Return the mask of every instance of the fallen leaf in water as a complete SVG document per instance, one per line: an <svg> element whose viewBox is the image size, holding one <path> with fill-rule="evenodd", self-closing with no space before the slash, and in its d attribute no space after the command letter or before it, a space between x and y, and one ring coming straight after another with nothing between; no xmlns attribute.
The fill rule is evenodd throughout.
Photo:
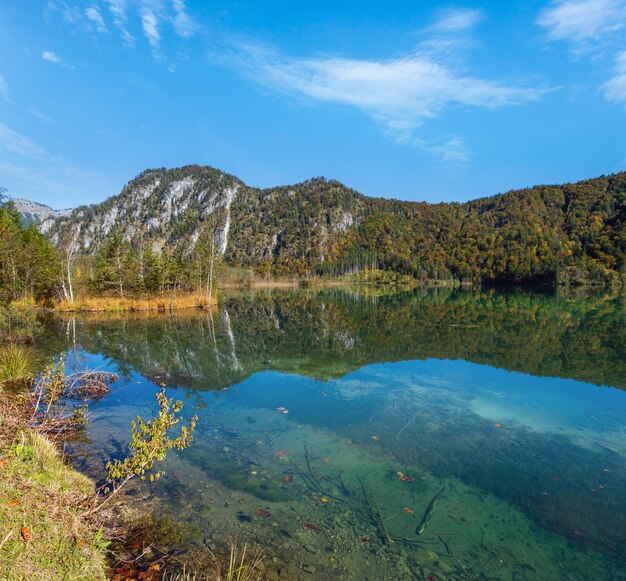
<svg viewBox="0 0 626 581"><path fill-rule="evenodd" d="M157 581L160 577L159 573L161 568L159 564L152 564L146 571L138 573L137 579L141 581Z"/></svg>
<svg viewBox="0 0 626 581"><path fill-rule="evenodd" d="M499 429L502 428L503 428L503 424L499 423L496 423L494 426L494 427Z"/></svg>
<svg viewBox="0 0 626 581"><path fill-rule="evenodd" d="M330 458L326 457L322 459L324 464L328 464L330 462Z"/></svg>
<svg viewBox="0 0 626 581"><path fill-rule="evenodd" d="M380 439L380 436L374 435L373 437L372 435L372 440L377 441L381 440Z"/></svg>
<svg viewBox="0 0 626 581"><path fill-rule="evenodd" d="M320 502L325 503L323 504L328 503L328 498L324 497L323 496L320 500Z"/></svg>
<svg viewBox="0 0 626 581"><path fill-rule="evenodd" d="M286 450L280 450L276 452L276 454L278 457L282 457L288 454L288 451Z"/></svg>
<svg viewBox="0 0 626 581"><path fill-rule="evenodd" d="M254 513L258 516L264 517L268 517L271 516L271 512L265 509L261 508L257 508Z"/></svg>
<svg viewBox="0 0 626 581"><path fill-rule="evenodd" d="M406 508L406 507L403 509L405 513L409 514L413 514L414 512L414 510L410 508Z"/></svg>

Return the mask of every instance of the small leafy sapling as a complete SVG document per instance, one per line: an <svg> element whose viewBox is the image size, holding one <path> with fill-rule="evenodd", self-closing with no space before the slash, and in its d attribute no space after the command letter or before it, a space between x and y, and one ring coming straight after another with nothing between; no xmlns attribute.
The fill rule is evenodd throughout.
<svg viewBox="0 0 626 581"><path fill-rule="evenodd" d="M130 452L124 459L120 460L109 461L106 466L108 474L109 494L91 512L98 510L113 497L133 478L139 477L144 481L147 475L151 482L156 480L164 473L159 471L151 472L156 462L164 461L167 452L173 448L183 450L191 444L193 432L197 422L197 416L193 416L187 426L182 425L180 435L172 439L168 433L171 428L180 423L182 418L178 415L184 404L180 401L174 402L166 397L165 390L161 389L156 398L159 405L159 413L154 419L146 421L139 417L135 420L131 421L132 441L129 446Z"/></svg>

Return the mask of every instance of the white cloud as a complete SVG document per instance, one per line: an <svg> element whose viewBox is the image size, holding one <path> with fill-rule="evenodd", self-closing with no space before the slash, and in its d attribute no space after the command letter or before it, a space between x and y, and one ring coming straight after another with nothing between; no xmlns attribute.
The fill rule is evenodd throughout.
<svg viewBox="0 0 626 581"><path fill-rule="evenodd" d="M75 68L67 63L66 63L64 59L55 53L51 51L42 51L42 58L47 61L64 67L70 69Z"/></svg>
<svg viewBox="0 0 626 581"><path fill-rule="evenodd" d="M460 74L429 53L414 53L400 58L385 60L364 60L336 57L300 59L289 59L250 45L243 47L238 64L245 67L246 74L270 89L307 97L319 102L337 103L357 108L382 124L387 135L399 143L413 145L446 159L467 157L467 151L460 138L454 138L442 145L427 144L416 136L416 129L427 120L437 117L448 107L457 106L494 110L502 107L522 104L540 99L545 90L512 86L499 82Z"/></svg>
<svg viewBox="0 0 626 581"><path fill-rule="evenodd" d="M113 22L122 35L123 40L125 45L132 46L135 39L128 31L126 21L127 18L126 13L126 4L125 0L105 0L113 17Z"/></svg>
<svg viewBox="0 0 626 581"><path fill-rule="evenodd" d="M546 29L548 39L554 41L564 40L580 44L573 49L577 52L587 50L590 41L598 41L603 42L614 33L624 28L626 21L626 0L558 0L552 2L550 6L541 13L537 23Z"/></svg>
<svg viewBox="0 0 626 581"><path fill-rule="evenodd" d="M626 0L559 0L552 2L551 6L542 12L537 23L547 29L547 39L554 41L570 41L574 55L580 56L602 52L606 55L617 46L623 48L626 37ZM622 50L614 55L615 63L611 78L601 86L606 100L613 103L626 105L626 51Z"/></svg>
<svg viewBox="0 0 626 581"><path fill-rule="evenodd" d="M92 6L85 9L85 15L95 26L97 31L102 33L107 32L107 28L104 21L103 17L98 7Z"/></svg>
<svg viewBox="0 0 626 581"><path fill-rule="evenodd" d="M147 8L142 11L141 16L142 27L145 35L149 43L152 47L157 48L160 41L160 34L158 28L158 19L153 11Z"/></svg>
<svg viewBox="0 0 626 581"><path fill-rule="evenodd" d="M603 85L605 97L608 101L618 104L626 105L626 51L623 51L617 55L615 68L613 77Z"/></svg>
<svg viewBox="0 0 626 581"><path fill-rule="evenodd" d="M173 21L175 30L178 35L184 37L191 37L194 33L196 28L195 24L187 12L184 0L172 0L172 5L175 15Z"/></svg>
<svg viewBox="0 0 626 581"><path fill-rule="evenodd" d="M434 155L443 162L449 165L464 165L469 163L470 159L470 153L462 138L457 136L449 139L440 145L432 144L428 146L427 151Z"/></svg>
<svg viewBox="0 0 626 581"><path fill-rule="evenodd" d="M3 177L4 184L15 197L22 197L46 199L51 205L55 205L53 197L62 193L66 199L70 195L77 200L85 200L86 195L98 184L103 185L103 178L100 174L80 168L60 156L50 152L37 143L0 122L0 173Z"/></svg>
<svg viewBox="0 0 626 581"><path fill-rule="evenodd" d="M7 152L13 153L25 158L34 159L47 155L45 149L41 147L31 140L27 138L0 122L0 147Z"/></svg>
<svg viewBox="0 0 626 581"><path fill-rule="evenodd" d="M40 120L50 124L54 124L55 123L54 119L50 116L40 111L30 108L32 109L26 109L27 112L35 117Z"/></svg>
<svg viewBox="0 0 626 581"><path fill-rule="evenodd" d="M43 59L53 63L60 64L62 63L62 59L57 55L53 52L49 51L43 51L42 56Z"/></svg>
<svg viewBox="0 0 626 581"><path fill-rule="evenodd" d="M0 96L3 100L7 101L9 100L8 91L8 85L2 75L0 75Z"/></svg>
<svg viewBox="0 0 626 581"><path fill-rule="evenodd" d="M140 27L156 58L161 58L160 47L162 40L171 29L179 38L188 39L201 29L191 16L187 2L183 0L89 0L87 7L67 0L49 0L43 16L48 23L53 14L58 14L65 22L69 23L74 31L91 35L95 41L99 35L112 31L107 25L107 18L111 18L113 27L119 32L126 47L135 46L136 37L129 31L135 26Z"/></svg>
<svg viewBox="0 0 626 581"><path fill-rule="evenodd" d="M483 19L483 14L481 10L475 9L452 9L441 12L439 17L433 26L430 27L431 30L445 32L458 32L467 30L474 27L479 22Z"/></svg>

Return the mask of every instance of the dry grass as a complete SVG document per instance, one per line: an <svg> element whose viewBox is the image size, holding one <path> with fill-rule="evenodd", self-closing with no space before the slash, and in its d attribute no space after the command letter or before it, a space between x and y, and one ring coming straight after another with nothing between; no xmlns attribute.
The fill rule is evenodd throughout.
<svg viewBox="0 0 626 581"><path fill-rule="evenodd" d="M260 569L264 558L258 550L251 554L248 549L247 543L240 547L237 541L230 545L230 553L226 562L219 563L224 559L219 559L213 555L215 569L209 573L188 571L184 566L182 571L174 573L166 573L163 577L163 581L261 581L265 577L264 572Z"/></svg>
<svg viewBox="0 0 626 581"><path fill-rule="evenodd" d="M128 312L149 311L164 312L169 311L171 296L161 296L159 297L135 298L101 297L84 298L71 303L63 301L55 305L55 310L62 312ZM186 309L204 309L209 307L206 301L195 294L177 295L174 300L172 306L173 310ZM210 305L213 306L217 303L214 298Z"/></svg>
<svg viewBox="0 0 626 581"><path fill-rule="evenodd" d="M80 500L94 491L94 484L88 478L66 466L53 443L44 436L31 431L22 431L12 443L1 442L0 455L2 459L0 466L0 579L26 579L35 581L55 579L78 580L105 580L104 542L99 534L92 531L76 506Z"/></svg>

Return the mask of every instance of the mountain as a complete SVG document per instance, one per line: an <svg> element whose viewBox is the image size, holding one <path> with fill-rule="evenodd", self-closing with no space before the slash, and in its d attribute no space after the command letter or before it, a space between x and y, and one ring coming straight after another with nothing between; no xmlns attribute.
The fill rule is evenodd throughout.
<svg viewBox="0 0 626 581"><path fill-rule="evenodd" d="M18 212L23 216L26 223L40 224L47 220L60 218L69 214L71 210L55 210L48 206L23 199L16 199L12 201Z"/></svg>
<svg viewBox="0 0 626 581"><path fill-rule="evenodd" d="M574 183L517 190L465 203L420 203L367 197L336 181L317 178L294 185L264 189L249 187L239 179L211 167L189 166L173 169L153 169L145 171L125 186L120 194L97 205L79 207L64 215L44 218L40 227L58 246L74 240L86 255L98 254L114 236L136 249L150 248L154 252L192 252L203 232L210 232L218 251L227 263L276 273L334 275L357 271L367 267L406 274L422 279L498 282L563 281L567 282L618 283L626 281L626 172Z"/></svg>
<svg viewBox="0 0 626 581"><path fill-rule="evenodd" d="M126 185L121 193L98 205L79 207L60 219L52 218L42 222L41 228L57 243L68 237L75 237L85 253L96 253L113 231L119 232L124 240L149 244L155 252L182 244L192 249L204 226L214 232L217 249L230 263L251 266L265 261L276 264L302 258L309 262L324 261L362 214L366 204L365 197L339 183L318 178L292 186L262 190L249 187L235 177L209 167L188 166L177 169L147 170Z"/></svg>

